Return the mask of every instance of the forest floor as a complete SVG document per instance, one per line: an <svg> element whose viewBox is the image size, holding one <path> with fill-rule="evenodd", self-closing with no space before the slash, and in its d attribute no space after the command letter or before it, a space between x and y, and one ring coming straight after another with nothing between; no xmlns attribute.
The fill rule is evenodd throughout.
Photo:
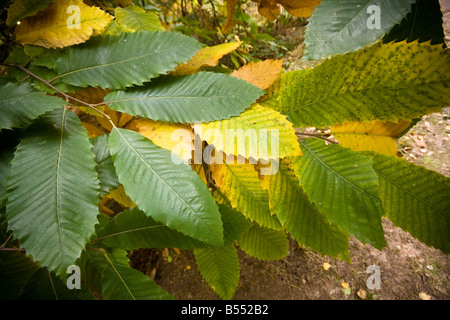
<svg viewBox="0 0 450 320"><path fill-rule="evenodd" d="M233 299L242 300L353 300L364 299L387 300L450 300L450 272L449 257L439 250L427 246L414 238L408 233L396 227L388 220L384 218L383 223L387 245L381 252L369 245L364 245L354 238L350 238L350 251L351 263L318 254L309 249L301 247L291 238L288 255L283 259L275 261L261 261L246 254L238 248L240 263L240 281ZM199 272L192 252L168 249L160 250L141 249L131 254L134 267L149 275L164 289L180 300L211 300L220 299L204 280ZM450 107L440 112L425 116L405 135L398 141L400 154L409 161L450 177ZM285 59L285 70L293 70L311 66L301 60L301 45ZM373 273L368 273L368 266L379 267L381 283L378 289L370 286ZM304 35L302 30L294 30L300 38Z"/></svg>

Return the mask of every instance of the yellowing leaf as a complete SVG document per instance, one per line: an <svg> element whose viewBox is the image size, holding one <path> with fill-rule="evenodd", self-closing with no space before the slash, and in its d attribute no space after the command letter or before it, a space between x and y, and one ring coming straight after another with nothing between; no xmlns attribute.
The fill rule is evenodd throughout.
<svg viewBox="0 0 450 320"><path fill-rule="evenodd" d="M223 152L228 155L239 155L247 159L251 158L255 160L262 159L266 160L301 155L299 144L294 129L292 125L285 116L270 108L263 107L258 104L254 104L251 108L245 111L238 116L223 120L199 124L194 125L194 130L202 139L210 144L213 144L216 149Z"/></svg>
<svg viewBox="0 0 450 320"><path fill-rule="evenodd" d="M166 31L162 26L156 13L152 12L147 12L143 9L138 6L130 6L124 9L119 7L115 8L115 16L117 24L126 28L133 31L143 30L152 31Z"/></svg>
<svg viewBox="0 0 450 320"><path fill-rule="evenodd" d="M341 125L336 125L331 127L331 132L340 143L342 146L350 148L355 151L372 151L392 155L397 155L397 145L396 138L410 125L411 121L400 120L398 123L385 121L361 122L349 123Z"/></svg>
<svg viewBox="0 0 450 320"><path fill-rule="evenodd" d="M225 43L210 47L205 47L199 50L193 58L189 61L187 63L181 64L174 70L173 74L178 75L183 75L190 74L198 72L201 67L206 66L216 66L219 60L225 55L233 51L243 43L240 41L238 42L233 42Z"/></svg>
<svg viewBox="0 0 450 320"><path fill-rule="evenodd" d="M226 35L227 34L231 31L236 22L233 16L234 14L235 8L237 1L238 0L227 0L227 18L222 28L222 33Z"/></svg>
<svg viewBox="0 0 450 320"><path fill-rule="evenodd" d="M297 17L311 17L312 13L317 5L318 5L322 2L319 0L275 0L279 3L284 6L285 9L291 14Z"/></svg>
<svg viewBox="0 0 450 320"><path fill-rule="evenodd" d="M6 24L9 26L13 26L16 22L21 20L28 16L31 16L44 9L54 0L15 0L8 8L7 13L7 17Z"/></svg>
<svg viewBox="0 0 450 320"><path fill-rule="evenodd" d="M343 280L341 282L341 287L345 289L347 289L349 286L349 284Z"/></svg>
<svg viewBox="0 0 450 320"><path fill-rule="evenodd" d="M323 269L327 271L332 266L328 263L324 262L323 265Z"/></svg>
<svg viewBox="0 0 450 320"><path fill-rule="evenodd" d="M233 71L232 76L242 79L264 90L268 88L279 76L282 70L282 66L283 60L265 60L258 62L251 62L248 64L237 70Z"/></svg>
<svg viewBox="0 0 450 320"><path fill-rule="evenodd" d="M159 121L155 121L148 119L140 119L136 124L138 132L159 146L166 149L170 150L184 160L187 161L191 158L191 152L193 148L193 140L194 138L191 127L185 124L171 123Z"/></svg>
<svg viewBox="0 0 450 320"><path fill-rule="evenodd" d="M113 19L112 16L98 8L85 5L82 0L57 0L44 10L35 15L26 18L17 26L15 31L16 41L22 44L29 44L41 46L48 48L60 48L85 42L95 33L101 32Z"/></svg>
<svg viewBox="0 0 450 320"><path fill-rule="evenodd" d="M119 203L125 207L132 208L134 208L136 205L126 194L124 189L122 185L118 185L120 186L118 188L113 190L107 195L104 197L112 199Z"/></svg>
<svg viewBox="0 0 450 320"><path fill-rule="evenodd" d="M272 216L270 212L269 203L268 192L262 188L261 181L259 180L258 173L253 165L249 164L232 164L225 163L221 164L211 164L210 167L212 178L221 195L229 201L230 205L246 217L262 226L274 229L280 229L281 225L276 216Z"/></svg>
<svg viewBox="0 0 450 320"><path fill-rule="evenodd" d="M203 182L207 185L208 184L204 168L202 164L195 164L191 163L190 165L193 170L199 175L202 181Z"/></svg>

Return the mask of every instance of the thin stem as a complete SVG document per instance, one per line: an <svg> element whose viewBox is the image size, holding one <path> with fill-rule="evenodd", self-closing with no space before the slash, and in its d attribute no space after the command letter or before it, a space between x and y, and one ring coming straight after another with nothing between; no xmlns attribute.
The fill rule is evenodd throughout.
<svg viewBox="0 0 450 320"><path fill-rule="evenodd" d="M4 63L1 65L8 66L18 68L20 69L30 76L40 81L60 94L65 97L67 102L69 103L69 99L77 102L94 110L106 118L115 126L112 121L110 117L108 115L97 108L95 107L103 104L91 104L71 96L60 90L54 86L46 80L35 74L26 68L21 65L17 64L10 64Z"/></svg>
<svg viewBox="0 0 450 320"><path fill-rule="evenodd" d="M337 144L339 143L335 141L327 138L322 135L319 134L307 133L298 132L295 134L303 136L309 136L322 139L333 144Z"/></svg>
<svg viewBox="0 0 450 320"><path fill-rule="evenodd" d="M9 236L3 244L2 244L0 248L5 248L5 247L11 239L12 238L12 234L9 235Z"/></svg>

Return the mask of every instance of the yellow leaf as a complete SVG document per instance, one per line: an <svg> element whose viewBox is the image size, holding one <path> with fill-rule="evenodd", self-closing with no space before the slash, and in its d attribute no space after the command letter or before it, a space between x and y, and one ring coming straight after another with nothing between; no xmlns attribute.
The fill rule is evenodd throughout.
<svg viewBox="0 0 450 320"><path fill-rule="evenodd" d="M193 58L189 61L176 67L173 74L178 75L183 75L190 74L198 72L201 67L206 66L216 66L219 60L225 55L233 51L243 43L240 41L238 42L233 42L225 43L210 47L205 47L199 50Z"/></svg>
<svg viewBox="0 0 450 320"><path fill-rule="evenodd" d="M270 21L274 21L278 16L280 12L280 6L273 0L258 0L258 11L261 15Z"/></svg>
<svg viewBox="0 0 450 320"><path fill-rule="evenodd" d="M158 16L155 12L150 11L148 12L138 6L133 5L126 8L125 9L118 7L115 10L115 20L118 25L124 26L129 29L133 32L140 30L155 31L165 31L160 22Z"/></svg>
<svg viewBox="0 0 450 320"><path fill-rule="evenodd" d="M117 126L119 121L118 114L116 111L112 110L105 106L103 112L108 115L113 123ZM113 127L110 121L104 117L102 116L96 116L96 118L100 125L106 129L106 130L111 131Z"/></svg>
<svg viewBox="0 0 450 320"><path fill-rule="evenodd" d="M37 15L25 18L16 28L15 32L16 40L23 45L28 44L42 46L48 48L60 48L85 42L96 32L100 32L113 20L112 16L98 8L85 5L82 0L57 0L44 10L39 12Z"/></svg>
<svg viewBox="0 0 450 320"><path fill-rule="evenodd" d="M134 208L136 205L126 194L124 189L122 185L119 185L117 189L112 190L109 194L104 197L112 199L114 200L125 207L132 208Z"/></svg>
<svg viewBox="0 0 450 320"><path fill-rule="evenodd" d="M336 125L331 128L331 132L340 143L342 146L350 148L355 151L374 151L376 152L395 156L397 153L397 145L396 138L410 125L411 121L400 120L398 123L390 122L377 121L361 123L349 123L341 125Z"/></svg>
<svg viewBox="0 0 450 320"><path fill-rule="evenodd" d="M118 127L122 127L121 128L127 125L130 121L134 119L134 116L125 113L121 113L120 116L118 123Z"/></svg>
<svg viewBox="0 0 450 320"><path fill-rule="evenodd" d="M291 14L297 17L311 17L312 13L317 5L318 5L322 2L319 0L275 0L279 3Z"/></svg>
<svg viewBox="0 0 450 320"><path fill-rule="evenodd" d="M208 184L204 168L202 164L193 164L191 163L190 165L193 170L199 175L201 179L206 185Z"/></svg>
<svg viewBox="0 0 450 320"><path fill-rule="evenodd" d="M237 1L238 0L227 0L227 18L222 28L222 33L226 35L227 34L231 31L236 22L233 16L234 14L235 8Z"/></svg>
<svg viewBox="0 0 450 320"><path fill-rule="evenodd" d="M345 289L347 289L349 286L349 284L343 280L341 282L341 287Z"/></svg>
<svg viewBox="0 0 450 320"><path fill-rule="evenodd" d="M87 131L89 137L92 138L105 134L105 132L101 130L101 129L97 127L92 124L86 122L82 122Z"/></svg>
<svg viewBox="0 0 450 320"><path fill-rule="evenodd" d="M99 208L100 212L105 214L111 217L112 217L116 214L115 213L112 209L108 207L108 204L109 198L103 197L100 202L99 204Z"/></svg>
<svg viewBox="0 0 450 320"><path fill-rule="evenodd" d="M251 62L248 64L237 70L233 71L232 76L242 79L264 90L268 88L280 75L282 68L283 60L266 60L258 62Z"/></svg>
<svg viewBox="0 0 450 320"><path fill-rule="evenodd" d="M166 149L170 150L184 160L187 161L192 158L191 153L193 149L193 140L194 138L191 127L188 125L175 123L171 123L159 121L155 121L148 119L140 119L136 124L138 132L159 146Z"/></svg>
<svg viewBox="0 0 450 320"><path fill-rule="evenodd" d="M199 124L194 125L195 133L199 135L201 139L213 145L217 150L222 151L227 155L239 155L247 159L251 158L255 160L262 159L266 160L271 159L288 157L301 155L301 152L294 129L291 123L287 120L286 116L270 108L264 107L258 104L254 104L253 106L242 113L238 116L228 119Z"/></svg>
<svg viewBox="0 0 450 320"><path fill-rule="evenodd" d="M327 270L325 271L330 270L328 269L332 266L328 263L324 262L323 265L324 270Z"/></svg>

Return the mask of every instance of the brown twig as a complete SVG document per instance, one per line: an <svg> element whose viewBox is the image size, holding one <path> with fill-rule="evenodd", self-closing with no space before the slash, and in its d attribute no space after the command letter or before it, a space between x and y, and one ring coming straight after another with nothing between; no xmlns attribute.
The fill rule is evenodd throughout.
<svg viewBox="0 0 450 320"><path fill-rule="evenodd" d="M333 144L338 144L338 142L325 137L323 135L311 133L296 132L296 135L307 136L316 137L314 138L319 138Z"/></svg>
<svg viewBox="0 0 450 320"><path fill-rule="evenodd" d="M0 248L0 251L4 251L17 252L25 252L25 249L21 248Z"/></svg>

